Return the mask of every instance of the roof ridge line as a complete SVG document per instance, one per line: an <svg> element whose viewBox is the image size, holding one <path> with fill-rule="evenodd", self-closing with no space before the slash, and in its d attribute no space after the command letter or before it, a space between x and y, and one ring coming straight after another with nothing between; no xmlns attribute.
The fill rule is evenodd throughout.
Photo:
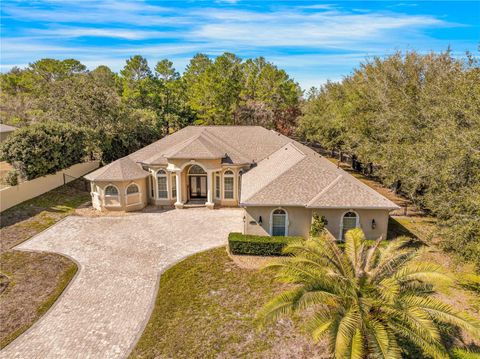
<svg viewBox="0 0 480 359"><path fill-rule="evenodd" d="M251 163L251 160L248 159L248 156L247 156L241 151L231 145L227 142L222 139L209 131L208 132L208 128L205 128L205 134L206 134L213 137L217 140L221 142L227 147L234 150L235 151L250 162L247 163Z"/></svg>
<svg viewBox="0 0 480 359"><path fill-rule="evenodd" d="M257 194L266 187L272 183L272 181L273 181L281 176L306 159L308 157L304 153L300 151L300 152L303 156L303 158L299 161L294 163L283 171L279 175L263 185L264 186L259 187L259 189L250 195L249 198L251 198ZM268 156L263 159L259 162L256 164L258 165L263 161L264 161L270 157L270 156L279 151L287 145L289 144L287 143L281 147L276 151L272 153ZM255 167L254 169L258 168L259 167Z"/></svg>
<svg viewBox="0 0 480 359"><path fill-rule="evenodd" d="M329 190L336 184L340 181L339 180L344 176L341 174L339 174L334 180L321 191L310 200L305 206L306 207L308 207L317 200Z"/></svg>

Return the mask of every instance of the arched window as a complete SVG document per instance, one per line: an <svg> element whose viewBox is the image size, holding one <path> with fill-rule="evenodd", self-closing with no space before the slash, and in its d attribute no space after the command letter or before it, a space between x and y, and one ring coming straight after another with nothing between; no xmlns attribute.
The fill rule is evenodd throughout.
<svg viewBox="0 0 480 359"><path fill-rule="evenodd" d="M230 170L228 170L224 172L224 199L233 199L234 197L234 173Z"/></svg>
<svg viewBox="0 0 480 359"><path fill-rule="evenodd" d="M115 186L111 185L108 185L105 189L105 196L118 196L118 190Z"/></svg>
<svg viewBox="0 0 480 359"><path fill-rule="evenodd" d="M132 194L136 194L140 191L139 190L138 186L134 183L130 184L127 188L127 192L126 190L127 195Z"/></svg>
<svg viewBox="0 0 480 359"><path fill-rule="evenodd" d="M205 170L201 167L197 165L192 165L189 170L189 174L206 174Z"/></svg>
<svg viewBox="0 0 480 359"><path fill-rule="evenodd" d="M158 198L163 199L169 198L168 197L168 193L167 176L166 172L163 170L159 170L157 173L157 180L158 194Z"/></svg>
<svg viewBox="0 0 480 359"><path fill-rule="evenodd" d="M345 233L350 230L355 228L358 227L359 223L359 218L357 214L354 212L350 211L346 213L343 216L341 224L341 240L345 239Z"/></svg>
<svg viewBox="0 0 480 359"><path fill-rule="evenodd" d="M271 218L271 235L274 236L287 236L288 234L288 216L287 212L283 209L276 209L272 211Z"/></svg>

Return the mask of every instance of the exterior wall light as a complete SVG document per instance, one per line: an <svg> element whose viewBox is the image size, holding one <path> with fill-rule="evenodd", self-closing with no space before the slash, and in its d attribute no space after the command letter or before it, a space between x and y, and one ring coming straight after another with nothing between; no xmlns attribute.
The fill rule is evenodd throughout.
<svg viewBox="0 0 480 359"><path fill-rule="evenodd" d="M372 219L371 226L372 229L375 229L376 227L376 223L375 219Z"/></svg>
<svg viewBox="0 0 480 359"><path fill-rule="evenodd" d="M259 216L258 222L261 226L263 222L262 220L262 216Z"/></svg>

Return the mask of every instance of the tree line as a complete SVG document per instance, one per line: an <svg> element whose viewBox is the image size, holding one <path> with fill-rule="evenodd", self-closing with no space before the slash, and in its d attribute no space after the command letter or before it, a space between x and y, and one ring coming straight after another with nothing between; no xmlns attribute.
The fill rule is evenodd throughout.
<svg viewBox="0 0 480 359"><path fill-rule="evenodd" d="M2 122L21 127L28 125L28 129L21 131L21 137L29 136L36 143L37 127L56 129L64 124L84 130L85 137L82 143L86 153L107 163L126 155L172 132L191 124L204 125L257 124L289 134L293 132L295 121L300 113L301 90L297 83L283 70L261 57L243 60L231 53L226 53L213 59L203 54L194 55L182 76L168 59L160 60L152 70L145 58L139 55L129 58L118 74L106 66L100 66L90 72L79 60L41 59L22 69L16 68L0 76L1 93L0 102L0 114ZM20 144L12 138L4 148L3 157L17 163L28 160L20 155L27 152L29 148L18 148ZM58 166L43 165L35 167L24 166L19 170L22 176L29 178L54 172ZM59 151L61 146L49 149Z"/></svg>
<svg viewBox="0 0 480 359"><path fill-rule="evenodd" d="M413 52L395 54L386 58L375 58L365 62L350 75L339 82L330 82L319 88L310 90L307 96L298 125L299 134L311 141L317 141L327 149L336 150L355 156L363 164L375 164L375 175L387 186L394 188L404 194L422 208L438 217L444 231L444 246L480 264L480 70L477 58L468 53L462 58L456 58L448 51L423 55Z"/></svg>
<svg viewBox="0 0 480 359"><path fill-rule="evenodd" d="M146 59L139 55L129 58L118 74L103 65L89 72L78 60L41 59L23 69L15 68L0 76L0 114L2 122L26 128L5 142L0 155L16 167L22 177L31 178L54 172L60 167L75 163L79 156L96 157L106 163L126 155L174 131L191 124L202 125L261 125L289 135L295 134L308 140L318 142L325 148L353 155L363 164L374 164L375 174L384 184L403 193L420 207L438 217L444 231L444 246L480 264L480 70L477 58L468 53L462 58L456 58L448 51L423 55L412 51L366 61L340 82L329 82L319 88L313 88L303 96L300 87L287 73L261 57L243 60L229 52L212 59L203 54L196 54L190 61L183 74L177 72L170 60L162 59L151 68ZM83 150L70 153L65 150L65 139ZM35 153L42 154L39 161L28 160Z"/></svg>

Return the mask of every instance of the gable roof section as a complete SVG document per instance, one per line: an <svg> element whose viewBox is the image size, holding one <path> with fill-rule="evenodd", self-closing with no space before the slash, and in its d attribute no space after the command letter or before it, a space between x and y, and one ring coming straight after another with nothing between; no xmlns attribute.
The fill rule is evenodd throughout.
<svg viewBox="0 0 480 359"><path fill-rule="evenodd" d="M143 170L141 166L128 157L124 157L117 160L84 176L87 180L94 181L118 181L133 180L143 178L149 176L149 172Z"/></svg>
<svg viewBox="0 0 480 359"><path fill-rule="evenodd" d="M268 157L263 160L255 167L249 171L242 177L241 202L247 202L255 195L267 186L273 181L305 158L305 154L297 149L291 142L278 150Z"/></svg>
<svg viewBox="0 0 480 359"><path fill-rule="evenodd" d="M362 208L395 209L399 207L395 204L316 153L305 147L293 142L289 144L304 156L291 156L292 152L284 152L290 154L288 160L278 153L285 150L285 146L259 163L255 169L248 172L242 177L242 196L241 201L242 205L275 206L300 206L310 208ZM269 175L265 175L271 168L275 169ZM244 194L244 188L248 191Z"/></svg>

